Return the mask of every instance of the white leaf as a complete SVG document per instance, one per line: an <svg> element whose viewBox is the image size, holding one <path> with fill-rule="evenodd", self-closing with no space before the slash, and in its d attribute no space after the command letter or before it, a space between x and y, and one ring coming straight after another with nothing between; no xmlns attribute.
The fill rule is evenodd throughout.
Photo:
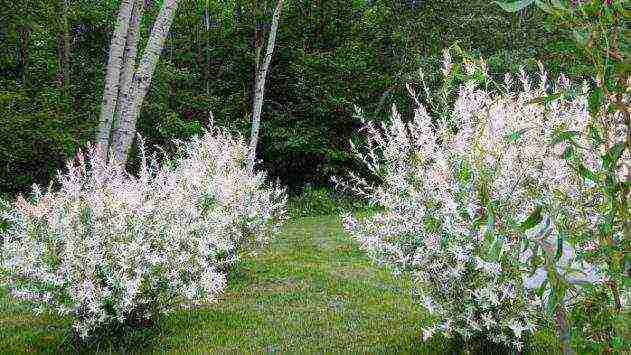
<svg viewBox="0 0 631 355"><path fill-rule="evenodd" d="M533 3L536 0L520 0L518 1L509 3L505 2L495 1L495 3L499 5L504 10L508 12L515 12L519 11Z"/></svg>

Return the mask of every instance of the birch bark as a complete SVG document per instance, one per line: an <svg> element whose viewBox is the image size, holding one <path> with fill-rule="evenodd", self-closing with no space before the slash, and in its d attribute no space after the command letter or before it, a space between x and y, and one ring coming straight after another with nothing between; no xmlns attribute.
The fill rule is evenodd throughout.
<svg viewBox="0 0 631 355"><path fill-rule="evenodd" d="M100 115L97 142L102 148L107 149L109 145L110 135L112 128L113 118L119 91L120 75L121 64L132 10L132 0L123 0L120 6L115 30L112 37L105 81L102 105Z"/></svg>
<svg viewBox="0 0 631 355"><path fill-rule="evenodd" d="M165 0L158 15L139 66L133 77L130 90L130 98L121 109L121 118L120 123L113 132L113 148L116 160L123 162L127 161L128 151L134 137L136 120L141 106L148 89L160 55L173 20L178 4L178 0Z"/></svg>
<svg viewBox="0 0 631 355"><path fill-rule="evenodd" d="M276 6L273 17L265 56L261 65L259 62L259 55L257 53L254 96L252 122L248 164L248 169L251 173L254 169L254 166L256 154L256 150L260 125L260 120L264 96L264 91L265 83L275 44L279 20L281 13L284 0L278 0ZM256 48L258 52L261 48Z"/></svg>
<svg viewBox="0 0 631 355"><path fill-rule="evenodd" d="M140 23L144 10L144 0L135 0L129 26L128 32L126 38L125 50L122 65L122 72L120 76L120 85L118 93L118 99L114 115L114 119L120 120L122 116L121 113L122 108L129 102L131 95L130 91L132 80L136 67L137 49L140 31ZM112 129L116 128L119 122L114 122Z"/></svg>

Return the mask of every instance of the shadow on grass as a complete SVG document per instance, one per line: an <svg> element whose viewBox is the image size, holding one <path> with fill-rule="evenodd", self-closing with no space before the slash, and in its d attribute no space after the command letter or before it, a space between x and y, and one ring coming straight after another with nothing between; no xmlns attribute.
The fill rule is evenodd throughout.
<svg viewBox="0 0 631 355"><path fill-rule="evenodd" d="M23 336L22 340L25 344L24 352L51 353L94 354L95 352L120 353L151 352L157 339L168 337L168 328L161 326L160 321L154 324L141 326L121 325L115 325L97 330L89 339L81 340L71 327L51 327L40 328L28 336Z"/></svg>

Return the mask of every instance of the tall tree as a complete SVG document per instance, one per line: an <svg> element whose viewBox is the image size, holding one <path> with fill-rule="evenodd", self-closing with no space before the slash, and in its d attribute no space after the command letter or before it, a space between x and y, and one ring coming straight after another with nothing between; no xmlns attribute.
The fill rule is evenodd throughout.
<svg viewBox="0 0 631 355"><path fill-rule="evenodd" d="M97 141L105 149L112 149L115 160L126 162L129 148L134 138L136 121L145 96L147 92L174 17L178 4L178 0L164 0L152 29L145 49L139 63L136 61L141 19L144 11L144 0L123 0L120 7L115 31L112 38L108 63Z"/></svg>
<svg viewBox="0 0 631 355"><path fill-rule="evenodd" d="M19 49L19 62L18 67L22 82L25 83L28 81L27 71L29 60L29 38L32 31L32 27L27 24L18 27L18 31L20 39Z"/></svg>
<svg viewBox="0 0 631 355"><path fill-rule="evenodd" d="M151 32L149 39L138 68L134 73L128 97L121 109L120 122L114 130L113 141L113 147L116 159L120 161L125 161L128 155L128 151L135 134L135 128L136 122L142 103L150 85L160 54L162 51L178 5L178 0L165 0L162 6Z"/></svg>
<svg viewBox="0 0 631 355"><path fill-rule="evenodd" d="M137 47L140 34L140 24L144 9L145 0L135 0L126 38L125 48L121 64L122 70L119 81L118 98L115 112L121 117L121 111L123 107L129 103L134 72L136 68Z"/></svg>
<svg viewBox="0 0 631 355"><path fill-rule="evenodd" d="M262 37L261 30L255 22L255 49L256 53L255 58L255 77L252 122L251 134L249 151L248 168L252 172L254 167L260 122L262 108L264 97L264 91L267 74L271 61L276 40L276 35L283 5L284 0L277 0L276 6L274 11L271 28L269 33L265 56L262 59L260 55L262 48ZM256 1L255 5L254 17L256 21Z"/></svg>
<svg viewBox="0 0 631 355"><path fill-rule="evenodd" d="M97 142L104 148L109 148L109 144L116 105L118 98L120 83L120 74L127 34L133 6L133 0L122 0L117 17L117 23L111 41L104 88Z"/></svg>

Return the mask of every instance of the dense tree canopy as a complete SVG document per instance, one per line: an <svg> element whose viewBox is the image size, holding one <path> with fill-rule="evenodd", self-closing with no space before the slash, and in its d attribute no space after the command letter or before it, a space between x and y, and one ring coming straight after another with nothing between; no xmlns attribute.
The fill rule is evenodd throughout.
<svg viewBox="0 0 631 355"><path fill-rule="evenodd" d="M358 105L373 117L385 117L392 103L397 103L404 112L409 105L404 83L417 80L418 68L424 67L431 82L437 72L442 49L455 43L466 49L487 57L493 71L498 72L529 58L544 58L555 34L543 28L543 14L533 9L509 15L491 1L333 0L295 0L286 2L279 26L276 47L268 75L257 156L262 159L260 166L291 186L299 186L306 182L323 183L335 172L353 165L353 160L347 152L348 141L358 122L353 117L353 105ZM0 17L0 178L0 191L8 193L24 191L34 182L47 183L52 175L75 150L96 136L110 38L114 29L119 1L46 0L13 2ZM171 139L190 137L208 123L211 112L216 123L249 137L254 77L255 45L271 25L274 2L240 0L218 1L181 1L137 124L138 131L152 144L168 145ZM145 0L146 10L141 26L141 43L145 43L160 6L160 1Z"/></svg>

